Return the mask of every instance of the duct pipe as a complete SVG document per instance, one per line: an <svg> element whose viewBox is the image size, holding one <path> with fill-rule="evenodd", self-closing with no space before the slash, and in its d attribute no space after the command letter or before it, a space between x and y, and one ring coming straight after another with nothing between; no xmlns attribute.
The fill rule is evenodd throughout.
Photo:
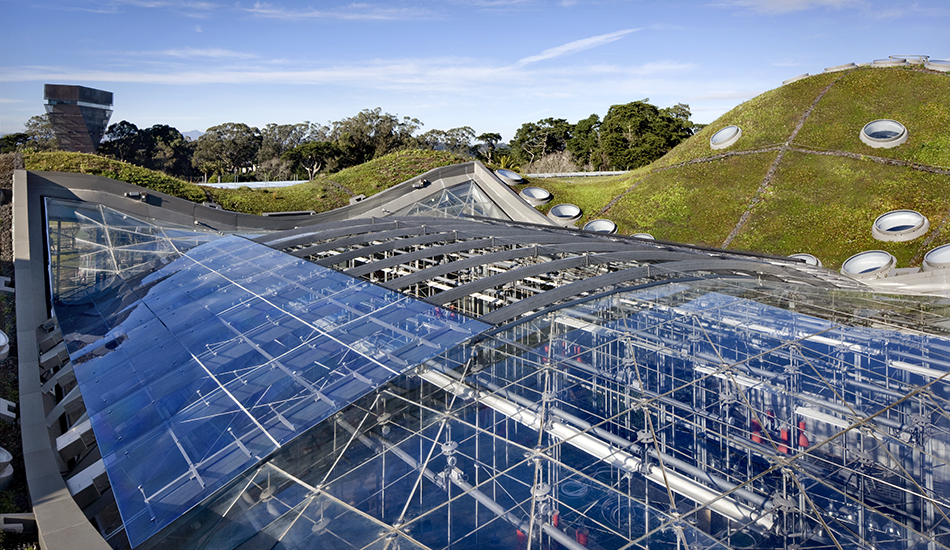
<svg viewBox="0 0 950 550"><path fill-rule="evenodd" d="M752 521L767 530L771 529L773 522L770 517L762 515L748 506L741 504L673 471L651 468L646 472L640 472L648 479L719 513L734 520L742 522ZM418 375L423 379L443 389L463 397L474 397L491 408L533 429L540 431L544 429L542 418L536 413L497 396L481 391L475 390L439 372L428 370ZM629 453L616 449L596 438L575 428L560 422L552 422L547 429L550 433L595 457L611 465L629 472L639 472L643 461Z"/></svg>

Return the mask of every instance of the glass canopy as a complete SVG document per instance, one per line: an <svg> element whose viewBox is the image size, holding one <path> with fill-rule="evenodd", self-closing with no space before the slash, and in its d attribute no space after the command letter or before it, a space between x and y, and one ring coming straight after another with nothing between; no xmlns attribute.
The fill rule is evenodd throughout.
<svg viewBox="0 0 950 550"><path fill-rule="evenodd" d="M50 210L52 271L63 268L55 305L131 547L196 549L599 548L938 549L950 545L950 331L946 300L901 298L728 273L714 257L695 262L704 275L659 280L637 279L566 294L571 282L546 290L558 296L493 326L235 236L177 233L126 217L128 233L164 239L163 252L109 263L126 241L113 238L107 209L77 210ZM383 265L417 261L414 251L391 246ZM607 250L613 241L584 236L578 247ZM369 278L383 268L363 263L350 271ZM475 253L455 262L469 268L486 261ZM492 236L506 228L468 220ZM500 253L515 274L518 257L496 250ZM333 256L370 252L332 247ZM381 237L358 240L374 247Z"/></svg>
<svg viewBox="0 0 950 550"><path fill-rule="evenodd" d="M750 282L697 281L690 284L671 283L578 302L449 350L346 407L190 512L163 540L180 548L680 548L944 548L950 538L950 463L948 457L950 341L942 337L842 323L762 303L790 295L786 287ZM803 300L803 306L824 296L829 307L833 296L825 290Z"/></svg>
<svg viewBox="0 0 950 550"><path fill-rule="evenodd" d="M180 254L167 249L153 272L143 268L109 269L109 262L93 273L98 283L79 294L74 286L64 300L56 295L56 307L86 408L130 542L134 547L227 483L344 406L393 377L488 327L482 323L290 256L236 236L221 237ZM91 255L117 256L112 231L99 220L83 216L57 216L52 208L48 220L61 234L53 246L64 249L62 234L75 234L73 249L95 250ZM82 271L88 264L80 253L72 271ZM54 249L52 271L59 270Z"/></svg>
<svg viewBox="0 0 950 550"><path fill-rule="evenodd" d="M497 219L510 219L474 182L470 181L452 186L391 214L391 216L419 216L457 218L465 216L487 217Z"/></svg>

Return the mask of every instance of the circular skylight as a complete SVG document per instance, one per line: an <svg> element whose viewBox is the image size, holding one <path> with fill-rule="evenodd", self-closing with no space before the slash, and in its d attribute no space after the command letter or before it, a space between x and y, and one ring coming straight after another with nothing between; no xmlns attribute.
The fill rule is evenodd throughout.
<svg viewBox="0 0 950 550"><path fill-rule="evenodd" d="M530 205L535 206L546 204L552 200L552 194L546 190L538 187L526 187L520 191L519 195Z"/></svg>
<svg viewBox="0 0 950 550"><path fill-rule="evenodd" d="M872 67L891 67L908 65L907 60L903 58L889 58L887 59L880 59L874 60L871 64Z"/></svg>
<svg viewBox="0 0 950 550"><path fill-rule="evenodd" d="M950 244L945 244L929 251L924 257L922 267L923 271L931 271L939 269L945 269L950 268Z"/></svg>
<svg viewBox="0 0 950 550"><path fill-rule="evenodd" d="M809 76L809 73L803 73L803 74L793 77L784 81L783 80L783 85L789 84L796 81L803 79Z"/></svg>
<svg viewBox="0 0 950 550"><path fill-rule="evenodd" d="M610 220L604 219L596 219L590 221L584 225L583 230L600 233L613 234L617 232L617 227L615 223Z"/></svg>
<svg viewBox="0 0 950 550"><path fill-rule="evenodd" d="M494 172L503 182L509 185L517 185L523 183L523 178L518 174L510 170L504 169L499 169Z"/></svg>
<svg viewBox="0 0 950 550"><path fill-rule="evenodd" d="M797 253L789 256L791 258L802 260L805 264L813 266L817 266L821 267L823 265L820 259L811 254L805 253Z"/></svg>
<svg viewBox="0 0 950 550"><path fill-rule="evenodd" d="M844 274L859 279L872 279L886 276L896 263L896 258L887 252L879 250L872 250L858 253L847 259L842 266L841 271Z"/></svg>
<svg viewBox="0 0 950 550"><path fill-rule="evenodd" d="M923 65L928 69L943 72L950 72L950 60L929 60Z"/></svg>
<svg viewBox="0 0 950 550"><path fill-rule="evenodd" d="M730 125L716 132L710 139L710 147L713 149L723 149L728 147L735 143L741 136L741 128L734 125Z"/></svg>
<svg viewBox="0 0 950 550"><path fill-rule="evenodd" d="M880 119L868 123L864 126L860 134L860 138L862 142L874 148L891 148L902 144L907 141L908 137L907 129L900 123L896 121L888 119Z"/></svg>
<svg viewBox="0 0 950 550"><path fill-rule="evenodd" d="M846 70L858 67L854 62L840 65L825 68L824 71L826 73Z"/></svg>
<svg viewBox="0 0 950 550"><path fill-rule="evenodd" d="M898 210L884 213L876 219L872 226L872 236L879 241L900 242L912 240L923 235L929 230L930 224L928 219L918 212L911 210Z"/></svg>
<svg viewBox="0 0 950 550"><path fill-rule="evenodd" d="M551 208L548 215L549 218L559 223L572 223L581 217L581 209L577 206L573 204L566 204L559 204Z"/></svg>

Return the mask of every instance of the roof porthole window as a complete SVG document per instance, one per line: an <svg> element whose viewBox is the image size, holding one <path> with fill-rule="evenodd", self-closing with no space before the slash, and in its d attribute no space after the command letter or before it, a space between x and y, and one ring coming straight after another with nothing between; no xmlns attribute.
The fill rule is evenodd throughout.
<svg viewBox="0 0 950 550"><path fill-rule="evenodd" d="M549 203L553 198L551 193L544 189L537 187L526 187L520 191L519 195L529 204L533 206L540 206Z"/></svg>
<svg viewBox="0 0 950 550"><path fill-rule="evenodd" d="M922 266L922 270L926 272L931 271L950 268L950 244L946 244L931 250L925 254Z"/></svg>
<svg viewBox="0 0 950 550"><path fill-rule="evenodd" d="M806 265L822 267L822 263L820 259L813 255L808 253L797 253L789 256L791 258L802 260Z"/></svg>
<svg viewBox="0 0 950 550"><path fill-rule="evenodd" d="M513 171L505 169L499 169L494 172L503 182L510 186L513 185L518 185L524 183L523 179L520 175Z"/></svg>
<svg viewBox="0 0 950 550"><path fill-rule="evenodd" d="M925 68L936 71L943 72L950 72L950 60L929 60L924 63Z"/></svg>
<svg viewBox="0 0 950 550"><path fill-rule="evenodd" d="M730 125L716 132L710 139L710 147L715 150L727 148L736 142L741 137L742 131L738 126Z"/></svg>
<svg viewBox="0 0 950 550"><path fill-rule="evenodd" d="M599 233L608 234L613 234L617 232L617 226L613 221L605 219L596 219L588 222L583 226L583 230Z"/></svg>
<svg viewBox="0 0 950 550"><path fill-rule="evenodd" d="M872 225L872 236L879 241L896 242L910 241L923 235L929 230L930 224L929 220L918 212L911 210L896 210L880 215Z"/></svg>
<svg viewBox="0 0 950 550"><path fill-rule="evenodd" d="M862 129L860 135L861 141L867 145L874 148L890 148L898 146L906 142L908 138L908 131L901 123L894 120L886 119L880 119L867 123Z"/></svg>
<svg viewBox="0 0 950 550"><path fill-rule="evenodd" d="M574 222L580 218L582 212L580 208L573 204L564 203L552 207L548 214L549 218L558 223L566 225Z"/></svg>
<svg viewBox="0 0 950 550"><path fill-rule="evenodd" d="M852 277L856 279L861 279L865 280L886 277L896 264L896 258L887 252L879 250L872 250L858 253L847 259L842 266L841 273Z"/></svg>
<svg viewBox="0 0 950 550"><path fill-rule="evenodd" d="M880 68L891 67L904 66L909 65L906 59L902 58L889 58L887 59L879 59L875 60L871 63L871 67Z"/></svg>

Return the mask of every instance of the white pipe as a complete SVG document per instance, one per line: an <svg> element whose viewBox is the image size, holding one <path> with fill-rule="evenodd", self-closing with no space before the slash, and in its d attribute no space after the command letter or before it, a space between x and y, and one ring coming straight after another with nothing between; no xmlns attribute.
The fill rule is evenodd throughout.
<svg viewBox="0 0 950 550"><path fill-rule="evenodd" d="M643 476L675 492L737 521L753 521L767 530L771 529L773 523L770 517L762 515L750 507L743 505L673 471L653 468ZM430 369L418 375L423 379L447 391L461 395L474 397L486 405L510 418L538 431L543 429L542 418L536 413L495 395L473 389L441 373ZM561 422L552 422L547 428L550 433L601 460L626 471L633 472L639 471L642 461L629 453L615 448L588 434Z"/></svg>

